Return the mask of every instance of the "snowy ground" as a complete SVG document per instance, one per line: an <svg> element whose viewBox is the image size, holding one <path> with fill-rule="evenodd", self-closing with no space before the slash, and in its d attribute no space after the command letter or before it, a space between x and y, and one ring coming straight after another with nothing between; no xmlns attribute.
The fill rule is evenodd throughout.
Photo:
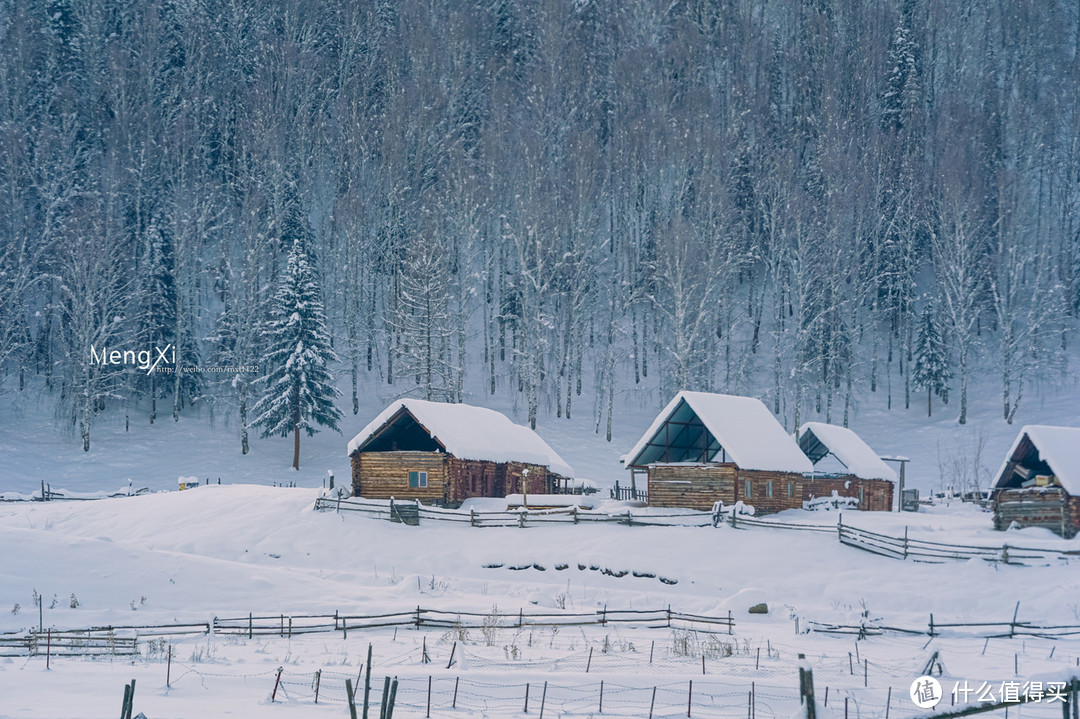
<svg viewBox="0 0 1080 719"><path fill-rule="evenodd" d="M8 550L0 568L0 632L30 629L39 623L33 592L44 597L43 624L57 628L209 621L214 617L391 612L424 608L511 614L540 610L659 609L735 617L733 635L633 626L481 631L389 629L281 637L192 636L172 639L171 688L166 688L167 645L143 640L139 659L54 658L48 671L43 656L0 659L0 717L115 716L126 681L137 679L136 709L149 717L254 716L344 716L344 677L356 678L371 642L376 690L386 675L400 677L397 716L425 716L428 676L433 682L432 716L519 716L530 683L530 713L537 712L545 680L549 715L590 716L598 709L599 681L606 682L605 714L644 716L658 686L656 716L685 715L688 691L694 716L745 716L753 682L756 717L789 716L797 709L797 653L805 653L813 668L820 702L829 686L829 707L841 713L846 696L853 716L883 716L888 698L891 716L914 715L907 688L936 649L945 668L943 683L1040 680L1080 666L1080 640L984 639L969 635L852 638L804 632L809 621L857 623L863 618L901 627L924 628L931 612L937 622L1009 621L1019 601L1019 620L1045 624L1080 624L1080 572L1073 566L1027 567L999 566L977 561L936 565L891 560L839 545L833 535L756 529L562 525L527 529L484 529L436 524L414 527L312 509L317 490L233 485L98 501L0 504L0 546ZM1067 542L1030 530L1004 535L989 528L989 516L965 505L915 515L845 514L845 522L893 534L909 524L913 536L995 545L1003 539L1080 550L1080 541ZM674 586L631 575L618 578L576 568L577 563L675 577ZM789 512L779 519L835 523L829 513ZM1058 716L1061 709L1043 703L1023 709L1026 716ZM272 706L269 701L278 667L283 667L283 686ZM769 615L749 615L747 609L759 600L769 603ZM315 671L323 670L320 703L312 701ZM457 709L450 709L454 680L461 682ZM454 640L459 640L454 667L446 667ZM534 562L546 571L505 568ZM425 643L432 663L421 661Z"/></svg>

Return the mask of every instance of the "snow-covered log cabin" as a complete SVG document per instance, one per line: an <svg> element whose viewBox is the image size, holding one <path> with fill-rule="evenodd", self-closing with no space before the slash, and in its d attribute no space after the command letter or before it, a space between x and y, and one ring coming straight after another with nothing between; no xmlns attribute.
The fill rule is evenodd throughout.
<svg viewBox="0 0 1080 719"><path fill-rule="evenodd" d="M1051 426L1029 425L1022 429L1008 452L995 482L993 500L995 529L1003 530L1015 523L1021 527L1035 526L1048 528L1066 538L1070 538L1080 533L1080 428Z"/></svg>
<svg viewBox="0 0 1080 719"><path fill-rule="evenodd" d="M808 502L817 498L830 497L834 491L839 496L858 499L858 509L872 511L892 511L894 488L897 478L895 471L886 464L861 437L849 428L818 422L807 422L801 427L797 436L800 448L815 466L811 481L803 481L803 500Z"/></svg>
<svg viewBox="0 0 1080 719"><path fill-rule="evenodd" d="M710 393L682 391L672 399L622 462L636 476L646 476L650 506L710 509L717 500L728 506L740 501L753 506L759 515L797 508L815 497L830 496L834 489L842 496L863 497L860 508L890 510L893 485L879 486L880 479L864 479L856 476L816 479L812 462L759 399Z"/></svg>
<svg viewBox="0 0 1080 719"><path fill-rule="evenodd" d="M441 403L414 399L405 399L393 402L348 443L354 495L370 498L412 500L455 507L469 497L503 497L509 493L550 494L558 491L573 474L573 470L540 436L530 429L513 423L504 415L494 410L462 404Z"/></svg>

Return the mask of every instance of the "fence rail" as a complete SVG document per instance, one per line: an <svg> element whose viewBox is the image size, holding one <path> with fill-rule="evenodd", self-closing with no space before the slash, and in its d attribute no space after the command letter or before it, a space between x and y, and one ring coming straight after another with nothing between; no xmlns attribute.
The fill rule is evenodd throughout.
<svg viewBox="0 0 1080 719"><path fill-rule="evenodd" d="M844 545L894 559L934 563L977 559L1008 564L1031 565L1046 565L1080 558L1080 551L1015 546L1004 542L1001 546L983 546L943 543L909 537L906 528L904 536L892 536L844 524L842 513L836 525L773 521L738 513L734 508L717 506L711 511L692 511L665 513L635 513L631 510L617 513L583 510L576 507L543 510L529 509L495 512L465 511L431 507L417 503L381 503L373 500L318 498L314 506L318 510L354 511L375 518L399 521L394 506L414 508L419 521L443 521L478 527L529 527L553 524L611 523L629 526L717 526L724 520L737 529L759 528L832 534Z"/></svg>
<svg viewBox="0 0 1080 719"><path fill-rule="evenodd" d="M681 612L670 609L644 610L601 610L589 613L549 612L527 612L520 610L516 613L491 612L483 613L417 607L406 611L370 615L346 614L290 616L285 614L224 618L215 618L212 625L214 634L246 635L250 637L271 635L288 636L295 634L322 632L341 632L347 636L348 631L387 627L482 629L490 628L556 627L624 624L691 629L732 634L736 624L730 612L725 616L711 616Z"/></svg>

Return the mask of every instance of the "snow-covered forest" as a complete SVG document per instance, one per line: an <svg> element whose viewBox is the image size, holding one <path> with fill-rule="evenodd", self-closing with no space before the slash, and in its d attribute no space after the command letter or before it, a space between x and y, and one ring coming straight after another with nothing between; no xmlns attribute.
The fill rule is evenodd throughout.
<svg viewBox="0 0 1080 719"><path fill-rule="evenodd" d="M886 394L890 407L942 407L967 421L967 383L976 370L997 377L1002 419L1010 422L1030 383L1062 376L1080 300L1080 12L1073 1L959 2L944 0L533 1L177 0L0 0L0 390L48 392L88 448L95 414L119 411L135 423L176 416L196 405L234 420L243 442L266 385L282 286L292 248L313 268L345 413L369 390L453 401L514 397L532 424L592 413L597 431L610 436L616 396L636 387L724 391L762 396L790 429L812 416L845 425L859 395ZM94 362L91 350L172 348L178 365L245 371L161 374Z"/></svg>

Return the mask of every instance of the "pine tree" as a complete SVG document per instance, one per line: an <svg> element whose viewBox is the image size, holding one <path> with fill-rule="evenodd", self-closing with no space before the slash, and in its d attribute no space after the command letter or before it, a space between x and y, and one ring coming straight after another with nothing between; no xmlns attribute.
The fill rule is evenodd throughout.
<svg viewBox="0 0 1080 719"><path fill-rule="evenodd" d="M262 437L294 435L293 469L299 469L299 445L301 428L311 436L316 432L315 423L337 431L341 414L333 401L340 393L333 384L333 377L327 364L338 359L331 346L316 275L301 241L297 238L293 244L271 308L271 316L266 329L269 347L265 356L269 372L263 379L266 385L264 394L251 410L256 417L253 424L263 428Z"/></svg>
<svg viewBox="0 0 1080 719"><path fill-rule="evenodd" d="M920 319L915 351L915 359L912 371L912 380L916 389L925 389L928 394L928 417L932 414L932 397L935 393L945 398L951 374L944 343L938 330L936 318L932 304L928 303L924 310Z"/></svg>

